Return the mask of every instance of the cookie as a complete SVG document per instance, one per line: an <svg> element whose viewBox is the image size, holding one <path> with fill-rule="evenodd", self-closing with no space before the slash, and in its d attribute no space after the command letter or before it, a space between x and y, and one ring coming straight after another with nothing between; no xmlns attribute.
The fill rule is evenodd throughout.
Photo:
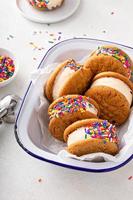
<svg viewBox="0 0 133 200"><path fill-rule="evenodd" d="M67 127L64 132L64 139L67 143L67 151L72 154L79 156L85 155L87 154L100 152L107 153L113 155L117 154L119 150L118 145L118 139L116 130L115 126L110 123L106 120L96 119L84 119L86 120L81 120L74 123Z"/></svg>
<svg viewBox="0 0 133 200"><path fill-rule="evenodd" d="M129 78L131 77L131 69L133 69L133 63L129 56L122 50L117 47L113 46L100 46L102 47L98 47L98 49L92 53L90 57L85 61L84 66L86 68L90 68L95 76L97 74L99 73L102 72L110 71L119 73Z"/></svg>
<svg viewBox="0 0 133 200"><path fill-rule="evenodd" d="M130 112L130 108L132 104L132 100L133 84L129 79L122 75L114 72L102 72L94 77L92 84L90 88L85 94L85 95L90 97L94 99L98 104L100 108L100 118L109 120L110 122L115 123L119 125L124 123L128 117Z"/></svg>
<svg viewBox="0 0 133 200"><path fill-rule="evenodd" d="M56 8L61 6L64 0L29 0L30 4L35 8L41 11L50 10L52 10Z"/></svg>
<svg viewBox="0 0 133 200"><path fill-rule="evenodd" d="M90 69L84 69L81 65L77 63L73 60L66 60L66 61L60 64L54 71L50 76L45 86L44 87L44 94L51 102L59 97L70 94L83 94L87 88L88 85L92 77L92 74Z"/></svg>
<svg viewBox="0 0 133 200"><path fill-rule="evenodd" d="M69 125L78 120L92 118L97 118L99 115L99 108L96 102L92 99L84 96L78 95L68 95L59 98L56 100L49 106L48 113L50 120L49 125L49 129L53 137L54 137L59 140L63 141L63 135L64 131Z"/></svg>

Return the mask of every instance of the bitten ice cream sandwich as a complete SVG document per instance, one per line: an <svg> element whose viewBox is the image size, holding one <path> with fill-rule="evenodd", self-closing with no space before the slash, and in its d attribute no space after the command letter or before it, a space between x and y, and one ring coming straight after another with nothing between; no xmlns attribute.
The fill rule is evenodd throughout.
<svg viewBox="0 0 133 200"><path fill-rule="evenodd" d="M59 140L63 141L63 137L64 131L69 125L78 120L90 118L97 118L99 114L99 108L96 102L92 99L84 96L78 95L68 95L59 98L56 100L49 106L48 113L50 120L49 125L49 129L53 137L54 137Z"/></svg>
<svg viewBox="0 0 133 200"><path fill-rule="evenodd" d="M98 47L98 49L92 53L90 57L85 61L84 66L86 68L90 68L94 75L99 74L97 73L103 72L110 71L119 73L129 78L131 77L131 71L133 68L133 63L128 55L122 50L117 47L113 46L100 46L102 47Z"/></svg>
<svg viewBox="0 0 133 200"><path fill-rule="evenodd" d="M85 92L92 76L90 69L84 69L83 66L77 63L73 60L66 60L66 61L60 64L54 71L50 76L44 88L44 94L51 102L59 97L70 94L81 94Z"/></svg>
<svg viewBox="0 0 133 200"><path fill-rule="evenodd" d="M67 150L68 152L78 156L81 156L87 154L101 152L107 153L113 155L117 154L119 149L118 146L118 139L115 126L109 123L108 121L99 119L88 119L84 120L81 120L74 123L69 126L65 129L64 135L64 139L67 143Z"/></svg>
<svg viewBox="0 0 133 200"><path fill-rule="evenodd" d="M119 125L125 122L129 115L133 96L132 97L133 86L132 82L129 79L122 75L114 72L104 72L95 76L94 78L91 86L85 94L85 95L90 97L94 99L98 104L100 108L100 118L109 120L110 122L115 123Z"/></svg>

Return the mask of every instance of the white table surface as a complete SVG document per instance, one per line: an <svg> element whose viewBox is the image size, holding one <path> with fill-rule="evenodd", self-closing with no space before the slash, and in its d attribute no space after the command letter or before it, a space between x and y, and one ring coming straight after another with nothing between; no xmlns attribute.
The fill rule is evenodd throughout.
<svg viewBox="0 0 133 200"><path fill-rule="evenodd" d="M118 200L133 199L133 179L129 180L128 178L133 175L133 163L132 161L124 167L114 172L104 173L99 174L82 172L72 170L58 167L35 159L31 157L22 150L17 143L14 136L13 125L6 125L0 128L0 200L52 200L75 200L87 200L89 199L94 200L99 199ZM132 22L133 16L133 0L102 0L98 1L90 0L81 0L81 5L77 12L70 18L58 24L46 25L38 24L28 21L21 16L15 6L15 0L0 0L0 47L4 47L13 51L19 61L20 66L20 70L16 80L7 87L0 89L0 97L10 93L15 93L23 96L29 82L30 76L30 72L36 68L40 60L44 54L46 50L33 50L33 46L28 43L32 42L41 47L50 40L45 36L47 30L48 31L47 35L51 33L57 34L59 31L63 32L62 35L69 34L75 35L75 36L87 34L88 37L110 40L128 45L133 46L133 26ZM33 60L34 56L37 60ZM14 38L10 37L11 34Z"/></svg>

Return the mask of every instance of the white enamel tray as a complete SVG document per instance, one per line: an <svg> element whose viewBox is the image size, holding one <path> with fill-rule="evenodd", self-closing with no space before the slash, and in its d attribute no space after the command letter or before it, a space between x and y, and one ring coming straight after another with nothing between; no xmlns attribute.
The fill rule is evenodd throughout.
<svg viewBox="0 0 133 200"><path fill-rule="evenodd" d="M69 17L73 14L75 13L78 8L80 4L80 0L66 0L64 1L62 6L54 10L50 11L40 11L36 9L35 9L29 4L28 0L16 0L16 3L17 7L21 14L23 16L29 20L34 21L32 22L43 23L55 23L64 20Z"/></svg>
<svg viewBox="0 0 133 200"><path fill-rule="evenodd" d="M18 143L27 153L36 158L50 163L69 168L83 171L96 172L105 172L115 170L123 166L129 162L133 157L133 152L130 151L126 154L123 162L116 163L114 162L103 162L99 163L91 162L80 161L68 158L62 159L41 145L42 137L40 127L38 122L35 108L39 107L39 98L42 89L42 85L37 82L34 85L31 81L24 96L21 107L18 114L15 126L15 135ZM103 41L94 39L80 38L76 38L74 39L69 39L61 42L57 44L50 49L48 51L44 56L38 67L38 69L44 68L48 65L54 63L64 61L65 59L72 58L78 61L89 54L89 52L95 50L98 46L110 44L116 45L121 48L125 51L131 56L133 56L133 48L126 46L114 43L107 41Z"/></svg>

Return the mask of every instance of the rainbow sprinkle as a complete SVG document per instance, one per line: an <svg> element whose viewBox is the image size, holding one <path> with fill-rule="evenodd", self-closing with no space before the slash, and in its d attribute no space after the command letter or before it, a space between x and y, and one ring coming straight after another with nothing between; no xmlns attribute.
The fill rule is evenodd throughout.
<svg viewBox="0 0 133 200"><path fill-rule="evenodd" d="M90 102L89 97L87 97L79 95L80 96L74 97L76 98L63 97L62 101L56 103L53 107L53 108L50 109L49 112L50 119L54 117L58 118L63 116L66 113L71 113L79 111L83 112L91 110L89 109L91 108L95 108L93 109L97 110Z"/></svg>
<svg viewBox="0 0 133 200"><path fill-rule="evenodd" d="M133 176L129 176L128 179L129 180L133 179Z"/></svg>
<svg viewBox="0 0 133 200"><path fill-rule="evenodd" d="M30 0L31 5L33 6L37 6L39 8L47 8L47 4L49 3L49 0Z"/></svg>
<svg viewBox="0 0 133 200"><path fill-rule="evenodd" d="M15 66L12 59L9 57L4 56L0 56L0 82L2 82L12 77L14 73L15 69Z"/></svg>
<svg viewBox="0 0 133 200"><path fill-rule="evenodd" d="M70 69L75 71L79 70L82 66L79 64L78 64L73 60L71 60L71 62L70 60L64 68L70 68Z"/></svg>
<svg viewBox="0 0 133 200"><path fill-rule="evenodd" d="M97 51L96 52L97 55L103 54L105 55L109 55L115 58L121 62L126 69L128 73L130 79L131 74L131 70L130 67L131 69L131 64L130 59L126 53L125 53L121 50L117 48L113 49L115 48L98 47Z"/></svg>
<svg viewBox="0 0 133 200"><path fill-rule="evenodd" d="M94 139L94 138L96 139L100 139L104 140L104 144L106 144L106 142L110 142L118 144L118 138L116 132L116 127L108 122L109 121L105 120L102 122L96 122L89 124L86 128L85 126L84 132L85 130L85 139L90 139L90 137Z"/></svg>

